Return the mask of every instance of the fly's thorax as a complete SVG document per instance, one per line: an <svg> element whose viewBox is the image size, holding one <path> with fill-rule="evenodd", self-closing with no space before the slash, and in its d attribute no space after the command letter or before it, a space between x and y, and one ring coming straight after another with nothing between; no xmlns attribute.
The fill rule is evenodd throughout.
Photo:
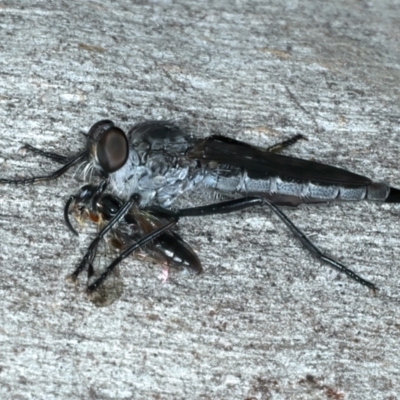
<svg viewBox="0 0 400 400"><path fill-rule="evenodd" d="M141 123L139 123L132 127L128 134L129 144L139 150L141 146L148 146L148 150L158 151L162 150L177 154L177 152L185 152L191 139L183 128L172 121L165 121L148 121Z"/></svg>
<svg viewBox="0 0 400 400"><path fill-rule="evenodd" d="M154 203L168 207L185 191L191 187L190 176L191 166L182 164L179 158L163 151L140 151L136 148L131 147L128 159L124 166L117 171L109 175L109 179L110 187L115 195L123 199L127 200L132 194L137 193L141 195L141 205L144 206Z"/></svg>

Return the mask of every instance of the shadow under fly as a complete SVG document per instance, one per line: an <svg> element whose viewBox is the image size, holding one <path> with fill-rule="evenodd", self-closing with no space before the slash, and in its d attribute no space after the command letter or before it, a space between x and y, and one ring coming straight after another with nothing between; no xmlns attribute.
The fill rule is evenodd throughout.
<svg viewBox="0 0 400 400"><path fill-rule="evenodd" d="M363 176L338 168L315 162L277 154L300 139L300 135L266 149L250 145L227 137L216 135L201 139L191 136L187 130L170 121L149 121L137 124L126 134L111 121L106 120L95 123L88 132L86 149L71 158L51 153L26 145L23 149L65 165L51 174L22 179L0 179L2 184L30 184L57 179L75 164L86 162L85 173L100 176L99 193L103 193L106 187L118 198L119 209L102 228L78 266L79 271L88 268L93 260L96 244L121 222L126 223L125 216L132 212L132 207L149 207L156 206L171 214L171 221L142 236L139 242L146 243L165 232L182 216L225 213L257 205L266 205L274 211L308 250L321 261L327 263L375 292L377 288L374 284L362 278L341 263L326 256L301 233L278 207L345 201L371 201L393 203L400 203L400 190L391 187L384 183L377 183ZM178 210L177 214L168 210L183 193L199 194L205 191L220 193L236 198L227 202L194 208L190 211Z"/></svg>

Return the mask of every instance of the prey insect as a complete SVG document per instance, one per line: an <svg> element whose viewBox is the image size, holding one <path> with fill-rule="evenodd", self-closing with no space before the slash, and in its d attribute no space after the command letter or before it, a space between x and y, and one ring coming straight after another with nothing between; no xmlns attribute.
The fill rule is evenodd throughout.
<svg viewBox="0 0 400 400"><path fill-rule="evenodd" d="M267 149L257 147L227 137L215 135L202 139L193 137L184 129L169 121L148 121L135 125L127 135L110 121L104 120L93 125L87 135L87 145L85 150L71 158L26 146L25 149L63 164L62 168L49 175L16 180L0 178L0 183L29 184L56 179L77 163L86 162L86 172L92 172L100 177L102 184L106 183L114 195L121 199L123 204L117 213L99 233L94 242L99 241L122 220L136 201L141 207L156 206L169 209L183 193L199 194L210 191L232 196L244 208L253 203L267 205L280 217L309 251L320 260L327 263L373 291L377 289L374 284L360 277L341 263L326 256L309 241L288 219L277 206L293 206L340 201L370 201L394 203L400 202L400 190L348 171L316 162L277 154L282 149L292 144L296 139L287 141ZM93 260L94 245L90 246L80 265L84 270ZM221 202L220 207L213 205L216 213L235 211Z"/></svg>
<svg viewBox="0 0 400 400"><path fill-rule="evenodd" d="M199 275L202 271L201 263L193 249L175 232L164 228L171 220L176 221L178 217L177 213L156 207L139 208L137 204L133 204L124 216L122 221L109 232L106 239L112 247L118 249L122 254L125 250L128 256L132 251L138 259L149 260L161 264L167 277L169 267L180 270L185 269ZM70 197L65 206L64 216L67 227L78 236L70 221L69 215L70 211L77 221L81 223L87 220L95 222L100 230L120 211L123 205L122 200L108 193L104 193L104 185L84 185L76 195ZM87 291L92 300L98 305L110 304L109 300L104 300L104 294L106 299L110 299L114 297L105 292L102 287L109 276L123 259L118 256L111 264L88 285ZM74 284L88 263L88 278L90 279L94 273L93 261L96 256L99 242L96 238L92 246L93 250L87 263L81 263L72 274L66 278ZM147 237L160 229L164 229L163 233L147 241ZM143 243L139 248L137 244L141 239Z"/></svg>

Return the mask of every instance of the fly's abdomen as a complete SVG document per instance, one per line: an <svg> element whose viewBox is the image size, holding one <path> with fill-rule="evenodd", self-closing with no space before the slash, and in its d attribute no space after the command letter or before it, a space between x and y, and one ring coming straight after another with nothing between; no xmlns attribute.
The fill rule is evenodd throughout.
<svg viewBox="0 0 400 400"><path fill-rule="evenodd" d="M364 200L384 202L388 197L391 190L389 186L383 183L372 183L360 186L319 184L313 182L309 182L272 177L264 179L255 179L248 176L245 171L236 170L225 171L209 170L206 174L203 183L208 187L223 192L236 193L247 196L258 196L265 197L277 204L283 205L296 206L302 203L314 203L338 201L360 201Z"/></svg>

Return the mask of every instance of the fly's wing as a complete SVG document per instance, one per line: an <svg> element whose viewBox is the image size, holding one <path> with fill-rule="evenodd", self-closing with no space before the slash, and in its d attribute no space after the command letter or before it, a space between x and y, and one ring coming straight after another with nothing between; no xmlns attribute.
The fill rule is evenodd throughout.
<svg viewBox="0 0 400 400"><path fill-rule="evenodd" d="M162 227L170 221L167 219L168 211L162 216L160 210L156 212L142 210L134 206L120 223L114 228L109 233L97 246L95 258L89 267L88 278L88 286L94 283L122 250L126 249L154 230ZM197 256L189 245L176 233L167 231L132 254L140 259L150 259L162 265L181 269L185 268L197 274L202 272L201 264ZM123 292L123 285L118 266L116 266L102 283L88 295L90 301L98 307L104 307L110 305L120 298ZM96 219L97 213L84 213L84 218L96 222L99 230L108 222L100 218Z"/></svg>
<svg viewBox="0 0 400 400"><path fill-rule="evenodd" d="M334 185L346 187L352 187L365 186L371 184L371 180L363 176L338 168L315 162L278 154L232 139L221 136L211 136L198 142L188 150L186 154L188 158L200 161L208 164L211 168L219 165L235 167L244 169L249 177L253 179L267 179L273 177L280 177L281 179L300 182L310 182L322 185Z"/></svg>
<svg viewBox="0 0 400 400"><path fill-rule="evenodd" d="M114 259L118 256L118 251L123 246L118 242L113 229L107 236L98 242L94 250L94 256L93 261L88 265L87 282L87 287L97 280ZM106 307L110 305L120 298L123 292L124 288L118 266L113 269L104 282L88 295L89 300L97 307ZM97 228L96 233L102 229L107 222L104 219L102 214L94 211L83 202L79 202L74 203L73 212L73 216L81 226L86 225L86 222L91 222L95 224ZM77 284L78 279L78 275L74 276L75 272L66 279ZM93 226L89 227L93 231ZM68 218L65 219L69 222Z"/></svg>
<svg viewBox="0 0 400 400"><path fill-rule="evenodd" d="M95 256L92 262L88 267L87 280L87 287L97 280L107 267L118 255L118 251L122 246L116 238L113 229L106 237L99 242L94 250ZM108 276L106 280L88 295L89 300L98 307L104 307L110 305L120 298L123 292L123 285L118 266L116 266ZM82 225L86 225L86 222L94 222L98 230L94 231L93 226L88 228L92 231L94 235L103 228L106 221L104 221L101 214L94 212L88 208L82 208L75 206L73 214L76 220ZM76 283L78 275L71 280Z"/></svg>
<svg viewBox="0 0 400 400"><path fill-rule="evenodd" d="M123 293L123 282L118 265L112 271L104 282L92 292L88 296L89 300L97 307L105 307L111 305L120 298ZM88 286L95 281L104 271L107 266L112 262L114 258L118 256L118 251L120 247L113 232L111 232L110 236L100 242L96 252L96 257L92 266L89 267L88 280Z"/></svg>

